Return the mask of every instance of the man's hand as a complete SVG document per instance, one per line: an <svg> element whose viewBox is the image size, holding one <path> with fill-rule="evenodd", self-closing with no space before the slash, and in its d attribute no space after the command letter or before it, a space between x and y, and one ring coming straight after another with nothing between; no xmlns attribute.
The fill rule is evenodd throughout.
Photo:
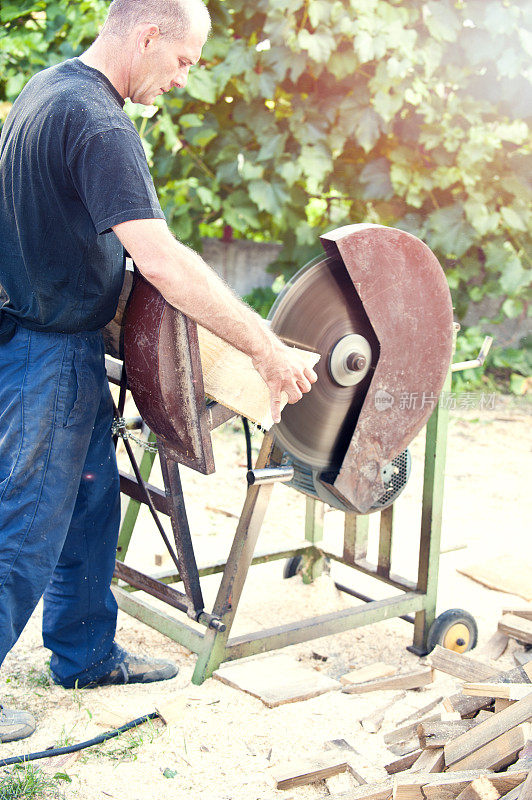
<svg viewBox="0 0 532 800"><path fill-rule="evenodd" d="M272 335L269 350L252 358L253 365L268 386L270 392L271 410L274 423L281 422L282 393L286 394L288 403L292 404L301 399L302 395L310 390L312 384L316 382L317 376L314 370L305 363L299 352L285 345L278 339Z"/></svg>

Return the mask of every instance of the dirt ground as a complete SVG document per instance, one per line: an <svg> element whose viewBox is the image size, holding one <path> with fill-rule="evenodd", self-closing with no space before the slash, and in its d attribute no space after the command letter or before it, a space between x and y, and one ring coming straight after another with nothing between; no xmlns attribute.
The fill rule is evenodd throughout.
<svg viewBox="0 0 532 800"><path fill-rule="evenodd" d="M100 747L86 750L74 764L50 770L68 773L71 782L61 781L46 797L146 800L162 797L199 800L309 800L348 790L357 784L349 773L288 791L272 789L268 768L292 760L320 757L327 741L346 739L359 754L352 757L360 774L369 782L387 777L382 766L395 758L383 743L383 736L416 709L453 690L456 681L437 672L434 684L403 696L387 691L350 696L334 690L315 698L270 709L259 700L211 678L199 687L190 683L196 657L162 635L120 612L117 639L126 649L174 660L181 667L177 677L163 684L68 691L50 684L47 671L49 653L43 648L40 633L40 612L38 608L0 671L1 698L4 705L29 709L38 720L38 730L29 740L0 746L1 758L84 740L154 709L159 702L182 698L181 722L166 728L157 720ZM459 574L456 568L508 552L532 561L530 467L532 403L496 396L493 408L458 408L452 414L449 434L438 602L438 612L459 606L474 614L479 627L478 655L496 627L502 608L524 600L486 588ZM244 438L239 428L229 424L214 434L217 472L209 478L183 469L183 481L199 564L226 557L237 519L221 512L238 514L244 497ZM333 577L375 597L387 592L383 584L368 587L366 579L343 568L306 586L299 576L283 581L283 561L252 568L232 632L236 634L349 606L355 601L335 590ZM412 626L401 620L391 620L291 647L282 652L334 679L353 668L381 660L409 672L420 660L405 649L412 637ZM422 435L412 443L412 475L395 508L399 526L393 553L393 570L415 579L424 445ZM304 496L277 485L257 547L261 552L303 539ZM169 564L146 516L141 515L128 556L129 563L156 571ZM368 735L359 724L362 717L396 697L397 701L386 713L381 732ZM326 538L337 542L342 526L342 513L328 510L325 527ZM514 666L513 652L520 647L513 641L497 663L501 668ZM220 578L205 579L204 590L208 609ZM375 523L370 527L370 556L375 546ZM261 444L258 432L253 446Z"/></svg>

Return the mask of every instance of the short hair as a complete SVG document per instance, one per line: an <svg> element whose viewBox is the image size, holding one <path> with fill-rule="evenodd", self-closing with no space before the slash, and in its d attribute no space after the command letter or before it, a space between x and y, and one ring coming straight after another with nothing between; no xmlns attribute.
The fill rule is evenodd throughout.
<svg viewBox="0 0 532 800"><path fill-rule="evenodd" d="M205 23L206 31L210 29L210 15L202 0L112 0L109 8L108 15L101 32L104 35L125 36L137 25L143 23L155 23L159 28L161 36L178 40L184 39L189 33L194 12L198 12Z"/></svg>

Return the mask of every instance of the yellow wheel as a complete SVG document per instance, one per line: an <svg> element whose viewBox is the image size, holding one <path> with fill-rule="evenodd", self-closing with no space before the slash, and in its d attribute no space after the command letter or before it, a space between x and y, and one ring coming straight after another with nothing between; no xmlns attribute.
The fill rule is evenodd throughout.
<svg viewBox="0 0 532 800"><path fill-rule="evenodd" d="M467 612L462 609L450 609L439 615L430 628L427 640L427 651L431 652L437 644L456 652L465 652L472 649L476 646L478 635L477 625L473 617Z"/></svg>

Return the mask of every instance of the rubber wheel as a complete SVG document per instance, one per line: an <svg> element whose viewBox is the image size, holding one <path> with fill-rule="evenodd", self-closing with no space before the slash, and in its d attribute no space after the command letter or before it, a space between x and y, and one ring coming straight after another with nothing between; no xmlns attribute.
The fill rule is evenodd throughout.
<svg viewBox="0 0 532 800"><path fill-rule="evenodd" d="M284 566L283 573L283 578L286 579L293 577L301 571L302 567L302 555L298 555L288 558Z"/></svg>
<svg viewBox="0 0 532 800"><path fill-rule="evenodd" d="M477 644L478 634L477 624L471 614L462 609L449 609L438 616L430 628L427 640L427 652L431 652L437 645L456 652L465 652L474 648Z"/></svg>

